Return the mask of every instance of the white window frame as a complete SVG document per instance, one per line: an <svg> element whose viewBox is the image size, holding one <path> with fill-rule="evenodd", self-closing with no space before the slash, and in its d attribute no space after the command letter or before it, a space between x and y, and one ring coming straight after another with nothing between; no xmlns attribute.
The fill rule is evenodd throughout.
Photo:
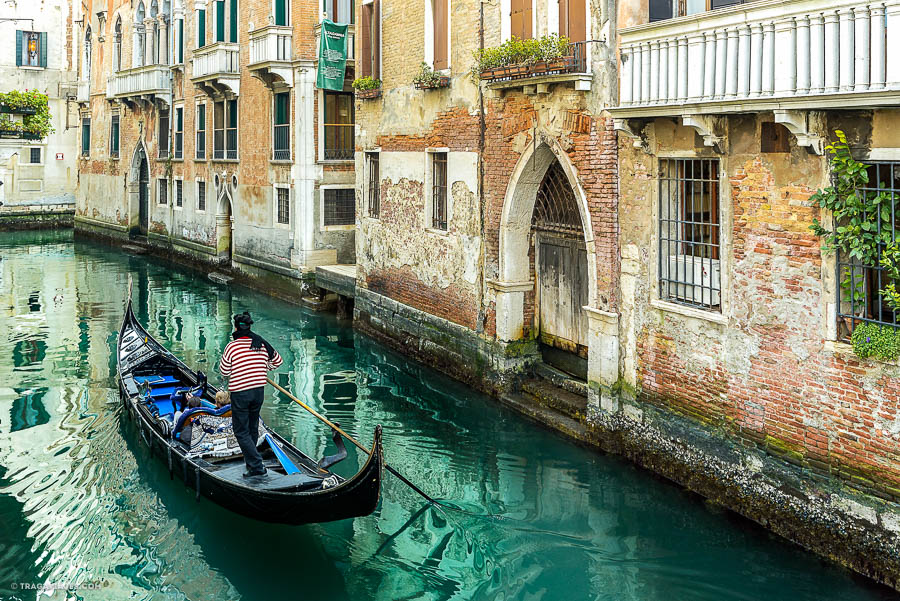
<svg viewBox="0 0 900 601"><path fill-rule="evenodd" d="M195 213L204 214L207 212L207 208L201 209L199 207L199 191L201 182L204 186L204 192L205 190L204 198L205 206L208 207L209 201L208 188L205 178L197 177L193 180L195 181L194 192L194 201L195 199L194 210Z"/></svg>
<svg viewBox="0 0 900 601"><path fill-rule="evenodd" d="M122 119L121 112L117 109L110 111L109 130L107 144L108 155L111 160L120 160L122 153ZM118 117L119 128L118 137L119 148L118 149L118 154L115 156L112 155L112 143L113 139L112 132L113 117Z"/></svg>
<svg viewBox="0 0 900 601"><path fill-rule="evenodd" d="M433 4L434 0L424 0L425 4L424 45L424 62L434 69L434 31ZM453 9L452 0L447 0L448 4L447 34L448 46L448 68L437 71L444 75L449 75L453 67L452 56L453 45L451 37L452 27L452 11Z"/></svg>
<svg viewBox="0 0 900 601"><path fill-rule="evenodd" d="M171 201L170 187L168 178L155 178L157 183L154 187L156 196L156 202L155 204L159 207L168 207ZM164 185L166 189L166 197L167 203L163 205L160 201L160 191Z"/></svg>
<svg viewBox="0 0 900 601"><path fill-rule="evenodd" d="M39 144L31 144L25 148L28 154L28 161L27 165L32 166L42 166L46 164L46 146ZM31 150L34 148L38 148L41 152L41 161L36 163L31 162Z"/></svg>
<svg viewBox="0 0 900 601"><path fill-rule="evenodd" d="M325 159L324 155L325 147L325 102L326 90L319 89L317 98L318 106L318 112L317 127L318 131L317 150L317 161L329 164L340 164L353 162L354 159L343 160L331 159ZM353 107L354 113L354 139L356 134L356 107ZM349 92L331 91L337 93L342 93L346 94ZM350 103L356 103L355 98Z"/></svg>
<svg viewBox="0 0 900 601"><path fill-rule="evenodd" d="M293 216L294 206L292 188L291 184L278 183L272 184L272 204L273 210L272 215L274 228L279 229L290 230L294 221ZM288 223L280 223L278 220L278 189L286 189L288 197Z"/></svg>
<svg viewBox="0 0 900 601"><path fill-rule="evenodd" d="M363 151L363 175L364 179L362 188L364 194L363 203L363 211L356 211L362 217L377 220L381 219L382 200L379 195L379 212L378 217L372 217L369 204L370 194L370 178L371 170L369 160L369 155L377 155L379 167L379 178L378 182L380 187L382 164L381 147L376 148Z"/></svg>
<svg viewBox="0 0 900 601"><path fill-rule="evenodd" d="M184 190L184 183L183 176L173 176L172 192L172 196L171 201L173 209L177 211L182 211L184 208L185 199ZM178 207L177 200L177 189L178 185L177 182L181 182L182 196L182 205Z"/></svg>
<svg viewBox="0 0 900 601"><path fill-rule="evenodd" d="M291 8L291 4L290 0L285 0L286 8L286 27L292 27ZM270 5L271 13L272 23L274 23L276 12L276 0L272 0ZM324 9L322 12L324 13Z"/></svg>
<svg viewBox="0 0 900 601"><path fill-rule="evenodd" d="M450 176L451 160L452 152L446 147L438 147L434 148L427 148L425 152L426 155L423 194L424 205L423 224L424 229L428 232L444 236L448 235L451 227L453 211L452 212L453 204L451 190L451 180ZM432 223L433 209L433 156L437 153L445 153L447 156L447 230L434 228Z"/></svg>
<svg viewBox="0 0 900 601"><path fill-rule="evenodd" d="M272 142L271 147L270 161L277 163L291 163L293 160L293 141L291 133L293 132L293 100L291 92L291 88L283 87L285 88L278 87L273 90L271 104L271 138ZM277 159L274 157L275 151L275 139L276 98L277 94L288 93L288 146L289 158L285 159ZM322 152L324 156L324 138L319 138L323 140L322 147ZM321 127L322 125L322 134L324 134L324 127L319 119ZM324 105L322 114L324 115ZM322 98L324 102L324 96Z"/></svg>
<svg viewBox="0 0 900 601"><path fill-rule="evenodd" d="M201 162L206 162L210 160L209 127L210 122L209 117L209 103L205 101L195 102L195 112L193 118L193 145L194 149L193 160ZM199 106L203 106L204 120L204 128L203 132L204 146L204 158L198 158L197 153L198 147L197 142L198 124Z"/></svg>
<svg viewBox="0 0 900 601"><path fill-rule="evenodd" d="M184 101L173 103L170 112L170 146L169 155L172 161L180 162L184 160L186 144L185 143L185 118L186 114L184 108ZM182 116L182 146L180 158L175 158L175 152L177 128L177 112L180 108Z"/></svg>
<svg viewBox="0 0 900 601"><path fill-rule="evenodd" d="M356 187L351 184L328 184L319 186L319 217L318 219L320 231L326 232L335 231L350 231L355 230L359 214L359 200L356 196ZM327 226L324 224L325 202L325 191L332 189L347 189L354 190L354 211L355 215L353 224L343 225L333 225Z"/></svg>

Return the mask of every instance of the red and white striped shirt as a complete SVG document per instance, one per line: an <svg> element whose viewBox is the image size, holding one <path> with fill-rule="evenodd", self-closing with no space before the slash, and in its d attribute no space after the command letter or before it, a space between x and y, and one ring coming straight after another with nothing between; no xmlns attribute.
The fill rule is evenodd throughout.
<svg viewBox="0 0 900 601"><path fill-rule="evenodd" d="M243 337L232 341L226 346L219 364L219 370L222 375L230 378L228 384L228 391L237 392L263 386L266 384L267 371L275 369L281 365L283 360L276 350L270 362L265 346L257 350L250 350L251 338Z"/></svg>

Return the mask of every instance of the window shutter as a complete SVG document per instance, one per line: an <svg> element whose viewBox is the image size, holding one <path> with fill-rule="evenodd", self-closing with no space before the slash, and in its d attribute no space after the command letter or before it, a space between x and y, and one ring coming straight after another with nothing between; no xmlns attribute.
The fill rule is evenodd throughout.
<svg viewBox="0 0 900 601"><path fill-rule="evenodd" d="M511 26L511 35L523 39L532 39L532 0L511 0L511 10L510 14ZM561 0L561 3L565 1Z"/></svg>
<svg viewBox="0 0 900 601"><path fill-rule="evenodd" d="M39 35L39 56L40 54L39 62L39 66L47 68L47 33L42 31Z"/></svg>
<svg viewBox="0 0 900 601"><path fill-rule="evenodd" d="M586 11L585 0L560 0L559 11L560 36L568 37L571 42L580 42L586 40L586 26L585 17Z"/></svg>
<svg viewBox="0 0 900 601"><path fill-rule="evenodd" d="M216 12L215 16L216 24L216 41L219 42L225 41L225 4L224 0L217 0L215 8Z"/></svg>
<svg viewBox="0 0 900 601"><path fill-rule="evenodd" d="M22 60L23 32L17 29L16 34L16 66L22 66Z"/></svg>
<svg viewBox="0 0 900 601"><path fill-rule="evenodd" d="M381 65L381 0L374 0L373 5L372 34L372 65L373 77L380 79L381 77L380 69Z"/></svg>
<svg viewBox="0 0 900 601"><path fill-rule="evenodd" d="M177 62L180 64L184 62L184 58L183 54L184 48L184 18L178 20L178 58Z"/></svg>
<svg viewBox="0 0 900 601"><path fill-rule="evenodd" d="M275 0L275 25L282 26L287 26L286 11L286 0Z"/></svg>
<svg viewBox="0 0 900 601"><path fill-rule="evenodd" d="M360 77L370 76L374 77L372 66L373 43L372 30L374 7L374 3L362 4L360 28L361 54Z"/></svg>
<svg viewBox="0 0 900 601"><path fill-rule="evenodd" d="M198 40L197 47L199 48L205 46L206 33L205 10L198 10Z"/></svg>
<svg viewBox="0 0 900 601"><path fill-rule="evenodd" d="M238 40L238 29L237 25L238 19L238 0L231 0L230 11L230 41L235 44Z"/></svg>
<svg viewBox="0 0 900 601"><path fill-rule="evenodd" d="M433 0L433 16L434 64L434 70L445 69L449 67L447 38L448 16L448 0Z"/></svg>

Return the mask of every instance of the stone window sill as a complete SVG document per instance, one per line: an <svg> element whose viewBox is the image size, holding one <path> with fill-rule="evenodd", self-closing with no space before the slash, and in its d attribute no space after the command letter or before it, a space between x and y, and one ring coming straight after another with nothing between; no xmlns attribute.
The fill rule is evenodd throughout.
<svg viewBox="0 0 900 601"><path fill-rule="evenodd" d="M322 226L320 230L326 232L343 231L351 231L356 228L356 224L349 224L347 225L340 225Z"/></svg>
<svg viewBox="0 0 900 601"><path fill-rule="evenodd" d="M652 306L663 311L689 317L720 324L727 324L727 319L721 312L708 311L696 308L684 306L679 304L657 299L655 299L650 302Z"/></svg>
<svg viewBox="0 0 900 601"><path fill-rule="evenodd" d="M879 365L896 367L900 366L900 360L889 361L871 357L865 358L858 357L853 350L852 344L838 341L833 341L829 340L825 342L825 349L842 358L846 358L853 359L862 363L870 362Z"/></svg>
<svg viewBox="0 0 900 601"><path fill-rule="evenodd" d="M449 236L449 230L446 230L429 227L426 227L425 230L428 233L441 236Z"/></svg>

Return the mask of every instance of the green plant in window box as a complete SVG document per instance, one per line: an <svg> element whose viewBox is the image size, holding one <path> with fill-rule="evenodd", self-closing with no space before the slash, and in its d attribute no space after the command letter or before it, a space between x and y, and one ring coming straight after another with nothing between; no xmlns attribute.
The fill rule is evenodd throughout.
<svg viewBox="0 0 900 601"><path fill-rule="evenodd" d="M868 165L853 159L846 136L842 130L835 130L837 141L825 147L830 156L831 174L831 185L816 192L810 199L832 213L835 226L833 230L826 229L816 218L810 228L823 241L822 252L840 252L854 265L853 269L844 268L839 281L844 300L863 310L856 316L864 317L866 303L866 272L875 267L883 267L882 280L888 283L879 293L892 308L900 311L900 296L893 283L900 280L900 251L893 239L891 196L887 193L863 189L869 186Z"/></svg>
<svg viewBox="0 0 900 601"><path fill-rule="evenodd" d="M352 87L356 90L372 90L381 88L382 84L381 80L368 76L355 79L352 83Z"/></svg>
<svg viewBox="0 0 900 601"><path fill-rule="evenodd" d="M885 361L893 361L900 357L900 330L888 325L883 325L867 322L863 322L854 329L851 339L854 353L861 358L873 358Z"/></svg>
<svg viewBox="0 0 900 601"><path fill-rule="evenodd" d="M551 34L535 39L524 40L514 36L499 46L480 49L473 52L475 60L471 73L473 79L491 79L528 74L534 74L559 67L556 62L571 54L570 40L566 37Z"/></svg>
<svg viewBox="0 0 900 601"><path fill-rule="evenodd" d="M435 72L426 62L422 62L420 72L414 77L413 82L417 89L424 89L446 87L449 85L449 77L441 75L439 72Z"/></svg>

